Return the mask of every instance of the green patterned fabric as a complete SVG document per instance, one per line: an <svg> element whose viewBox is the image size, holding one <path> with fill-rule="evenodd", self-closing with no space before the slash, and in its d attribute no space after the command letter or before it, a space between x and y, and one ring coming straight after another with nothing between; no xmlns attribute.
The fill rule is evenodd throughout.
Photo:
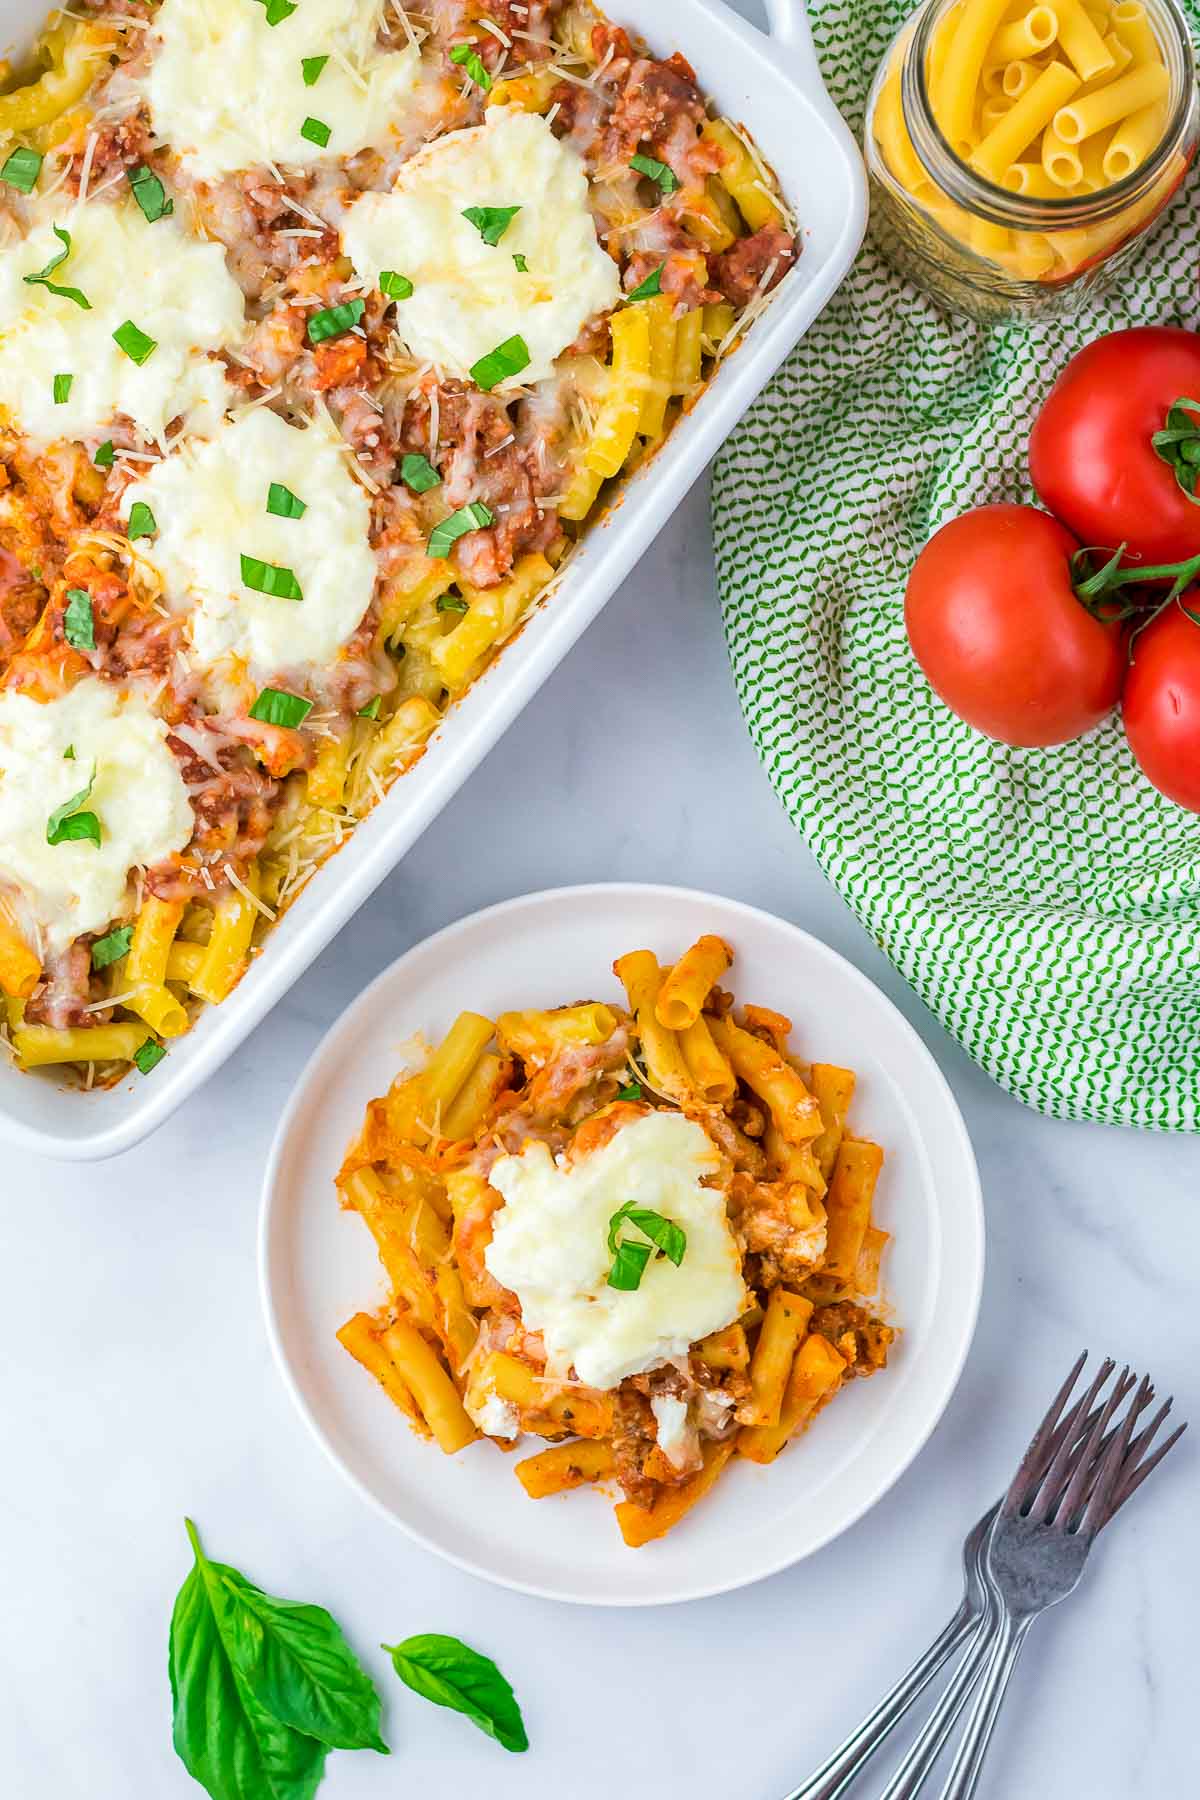
<svg viewBox="0 0 1200 1800"><path fill-rule="evenodd" d="M985 328L945 317L866 247L845 285L725 447L714 472L713 512L720 590L733 669L750 730L775 788L821 865L861 921L948 1030L995 1080L1018 1098L1051 1115L1182 1131L1200 1128L1200 821L1156 795L1137 770L1115 717L1080 742L1050 751L1014 751L981 738L951 716L930 691L908 651L901 610L907 571L925 539L944 521L982 501L1033 499L1025 462L1028 427L1051 379L1073 351L1100 333L1138 322L1200 323L1198 185L1191 179L1116 293L1092 300L1078 321ZM812 0L813 29L828 88L858 134L871 74L908 9L891 1Z"/></svg>

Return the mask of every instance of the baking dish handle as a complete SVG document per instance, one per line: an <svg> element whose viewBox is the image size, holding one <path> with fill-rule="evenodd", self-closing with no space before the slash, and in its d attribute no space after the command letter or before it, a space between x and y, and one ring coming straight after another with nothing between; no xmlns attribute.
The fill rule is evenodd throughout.
<svg viewBox="0 0 1200 1800"><path fill-rule="evenodd" d="M764 0L771 37L784 50L793 54L797 67L795 71L803 77L801 84L808 89L815 87L821 100L826 98L813 46L810 27L804 0Z"/></svg>

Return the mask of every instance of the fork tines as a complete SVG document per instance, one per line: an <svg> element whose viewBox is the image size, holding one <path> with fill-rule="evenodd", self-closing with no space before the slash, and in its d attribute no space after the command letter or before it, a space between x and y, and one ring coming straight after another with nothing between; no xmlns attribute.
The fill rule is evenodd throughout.
<svg viewBox="0 0 1200 1800"><path fill-rule="evenodd" d="M1176 1443L1187 1426L1181 1423L1150 1457L1147 1453L1174 1402L1169 1397L1135 1438L1134 1427L1156 1395L1148 1377L1139 1380L1127 1367L1121 1371L1106 1398L1101 1397L1117 1365L1106 1357L1085 1392L1068 1407L1068 1401L1087 1360L1088 1352L1081 1353L1029 1445L1003 1503L1002 1511L1059 1529L1091 1536L1103 1528Z"/></svg>

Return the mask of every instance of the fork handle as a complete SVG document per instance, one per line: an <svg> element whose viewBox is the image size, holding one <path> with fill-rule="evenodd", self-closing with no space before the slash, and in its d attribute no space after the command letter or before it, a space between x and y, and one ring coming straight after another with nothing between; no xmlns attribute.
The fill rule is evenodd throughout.
<svg viewBox="0 0 1200 1800"><path fill-rule="evenodd" d="M965 1597L951 1621L850 1737L820 1766L803 1786L790 1791L785 1800L838 1800L904 1715L944 1665L974 1629L981 1616Z"/></svg>
<svg viewBox="0 0 1200 1800"><path fill-rule="evenodd" d="M989 1662L941 1795L941 1800L970 1800L976 1789L991 1736L1006 1689L1032 1620L1031 1615L1020 1619L1004 1616L994 1641Z"/></svg>
<svg viewBox="0 0 1200 1800"><path fill-rule="evenodd" d="M955 1673L940 1697L937 1705L881 1795L879 1800L914 1800L935 1765L952 1730L968 1701L994 1643L999 1624L998 1613L990 1607L979 1621L975 1635Z"/></svg>

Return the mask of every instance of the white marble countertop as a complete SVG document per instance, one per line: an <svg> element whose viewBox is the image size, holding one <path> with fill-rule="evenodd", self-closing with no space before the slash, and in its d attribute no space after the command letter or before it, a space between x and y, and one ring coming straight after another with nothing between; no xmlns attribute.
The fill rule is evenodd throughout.
<svg viewBox="0 0 1200 1800"><path fill-rule="evenodd" d="M448 1799L483 1789L493 1799L774 1800L808 1773L942 1624L958 1600L960 1537L998 1490L1059 1376L1083 1344L1150 1369L1200 1422L1195 1299L1200 1238L1200 1144L1043 1120L1004 1096L948 1039L855 923L791 829L746 738L729 675L714 593L703 487L485 765L327 954L209 1087L147 1145L110 1164L82 1169L0 1152L0 1293L4 1450L0 1488L0 1734L12 1800L170 1800L198 1792L172 1754L165 1643L171 1602L190 1562L181 1518L195 1516L211 1551L277 1594L329 1604L380 1681L394 1758L333 1754L321 1800ZM979 1332L960 1387L928 1448L888 1497L834 1546L793 1570L735 1595L653 1613L575 1609L497 1590L433 1559L365 1507L324 1460L292 1409L270 1361L256 1293L254 1244L260 1170L291 1081L327 1026L380 968L430 931L478 906L544 886L611 878L666 880L724 892L797 920L859 965L900 1005L937 1056L963 1105L984 1175L990 1260ZM1199 1560L1186 1535L1195 1515L1195 1445L1132 1503L1071 1604L1039 1625L1017 1673L980 1791L993 1798L1179 1796L1200 1789L1195 1700ZM521 1696L533 1749L518 1759L398 1685L374 1645L426 1629L459 1634L498 1659ZM655 669L656 708L643 705L645 670Z"/></svg>
<svg viewBox="0 0 1200 1800"><path fill-rule="evenodd" d="M1083 1344L1146 1367L1200 1419L1195 1353L1200 1144L1046 1121L1004 1096L953 1045L853 921L786 821L744 732L728 671L713 588L705 493L698 489L571 657L359 918L207 1089L145 1146L107 1165L77 1168L5 1154L0 1232L4 1445L0 1721L13 1800L169 1800L197 1793L171 1751L165 1641L172 1597L189 1564L181 1517L195 1516L211 1550L275 1593L329 1604L373 1669L386 1696L390 1765L365 1753L332 1755L322 1797L451 1799L482 1785L494 1800L600 1800L617 1789L630 1800L777 1800L862 1716L957 1604L960 1537L999 1488L1059 1376ZM255 1288L254 1238L261 1163L286 1092L322 1032L375 972L431 930L474 908L536 887L609 878L669 880L721 891L797 920L857 963L896 1000L940 1060L964 1108L985 1178L990 1261L979 1333L960 1387L929 1447L889 1496L835 1546L789 1572L730 1597L642 1614L568 1608L495 1589L431 1558L363 1505L326 1462L296 1416L269 1359ZM1039 1626L1020 1665L981 1789L996 1800L1052 1793L1108 1800L1195 1792L1200 1776L1195 1719L1197 1559L1185 1536L1195 1512L1196 1452L1183 1446L1106 1542L1074 1603ZM497 1657L519 1691L534 1748L520 1759L399 1687L374 1645L423 1630L454 1632ZM644 669L658 670L654 714L642 704Z"/></svg>

